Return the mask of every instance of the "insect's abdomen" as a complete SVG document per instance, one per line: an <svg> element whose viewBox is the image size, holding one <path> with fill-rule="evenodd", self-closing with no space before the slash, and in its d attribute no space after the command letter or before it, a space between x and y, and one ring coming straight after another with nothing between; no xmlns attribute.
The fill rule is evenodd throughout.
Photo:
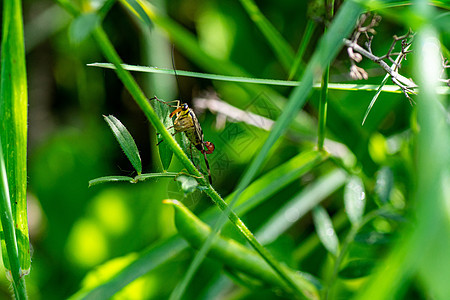
<svg viewBox="0 0 450 300"><path fill-rule="evenodd" d="M193 128L192 129L186 130L185 133L190 142L200 151L202 151L202 144L200 138Z"/></svg>

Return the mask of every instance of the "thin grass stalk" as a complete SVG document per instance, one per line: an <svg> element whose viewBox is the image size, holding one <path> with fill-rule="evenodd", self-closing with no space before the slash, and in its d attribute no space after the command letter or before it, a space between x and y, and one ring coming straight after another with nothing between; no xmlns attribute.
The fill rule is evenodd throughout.
<svg viewBox="0 0 450 300"><path fill-rule="evenodd" d="M0 217L4 235L6 249L9 260L10 269L12 280L12 285L14 293L16 299L27 299L25 280L23 276L21 276L22 271L21 270L19 258L19 253L12 212L10 201L8 183L7 175L3 157L2 145L0 139L0 177L1 175L0 184Z"/></svg>
<svg viewBox="0 0 450 300"><path fill-rule="evenodd" d="M330 66L328 65L325 70L324 75L322 79L322 83L321 90L319 105L318 120L319 125L318 128L318 147L319 151L322 151L324 146L325 134L326 123L327 113L328 88L329 76L329 70Z"/></svg>

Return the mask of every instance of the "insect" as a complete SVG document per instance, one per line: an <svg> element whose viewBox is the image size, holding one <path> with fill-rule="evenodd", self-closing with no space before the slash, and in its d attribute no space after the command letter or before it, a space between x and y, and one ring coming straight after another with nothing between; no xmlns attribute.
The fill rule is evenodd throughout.
<svg viewBox="0 0 450 300"><path fill-rule="evenodd" d="M206 154L210 154L214 152L215 147L213 143L208 141L204 141L204 137L202 129L198 120L195 114L191 108L185 103L181 103L181 101L177 100L166 102L159 99L155 96L149 100L156 100L169 106L177 108L168 116L171 118L176 116L172 126L166 129L170 129L173 127L175 131L174 135L181 132L184 132L191 143L203 154L209 178L209 182L212 184L211 172L210 171L209 163L207 159ZM172 102L178 103L175 105L168 104Z"/></svg>

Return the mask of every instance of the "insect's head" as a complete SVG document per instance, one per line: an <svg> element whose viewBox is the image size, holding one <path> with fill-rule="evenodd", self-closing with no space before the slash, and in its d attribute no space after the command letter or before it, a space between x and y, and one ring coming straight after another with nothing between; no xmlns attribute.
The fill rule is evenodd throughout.
<svg viewBox="0 0 450 300"><path fill-rule="evenodd" d="M187 103L183 103L181 106L182 111L187 111L189 108Z"/></svg>

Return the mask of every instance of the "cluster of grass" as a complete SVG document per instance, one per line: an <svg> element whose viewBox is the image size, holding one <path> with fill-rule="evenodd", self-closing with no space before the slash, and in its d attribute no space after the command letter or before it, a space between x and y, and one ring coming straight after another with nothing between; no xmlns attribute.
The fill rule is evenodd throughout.
<svg viewBox="0 0 450 300"><path fill-rule="evenodd" d="M21 8L15 1L3 2L1 112L2 219L2 256L16 299L26 299L25 277L31 297L84 299L135 298L222 298L243 299L256 297L326 299L344 298L375 299L398 298L446 298L450 293L447 281L450 276L449 149L448 87L439 86L442 65L441 56L447 57L449 6L441 1L394 1L386 2L346 0L334 13L334 1L258 6L251 0L242 0L231 6L212 0L201 5L174 1L149 3L141 0L103 1L99 7L87 2L79 6L63 0L25 23L25 45L23 37ZM373 11L384 18L372 43L373 50L384 54L390 46L392 34L401 35L410 28L416 33L409 59L400 69L420 86L412 107L398 89L388 84L373 62L365 61L360 65L375 75L368 82L345 83L349 62L343 47L362 12ZM29 220L38 219L35 227L30 226L32 244L36 248L30 275L30 256L26 215L26 138L27 112L25 57L26 40L30 73L45 73L38 62L40 47L51 47L57 54L52 71L61 106L53 105L60 120L45 119L47 123L63 124L64 130L49 131L46 142L36 141L30 125L31 154L29 178L33 204ZM218 96L240 114L233 114L227 105L198 114L206 139L215 142L217 151L209 156L214 185L210 185L199 153L190 156L189 143L183 135L172 136L168 106L147 100L155 95L164 100L174 100L176 87L171 66L170 43L174 44L178 65L180 77L181 99L187 98L183 88L192 84L197 90L212 85ZM256 126L251 113L261 116L270 126ZM34 102L30 93L30 123L34 107L50 111ZM213 101L216 96L209 93L199 96ZM135 171L119 171L115 164ZM195 34L185 28L195 24ZM39 76L30 76L29 86ZM41 27L50 19L58 21ZM54 44L45 46L46 38Z"/></svg>

